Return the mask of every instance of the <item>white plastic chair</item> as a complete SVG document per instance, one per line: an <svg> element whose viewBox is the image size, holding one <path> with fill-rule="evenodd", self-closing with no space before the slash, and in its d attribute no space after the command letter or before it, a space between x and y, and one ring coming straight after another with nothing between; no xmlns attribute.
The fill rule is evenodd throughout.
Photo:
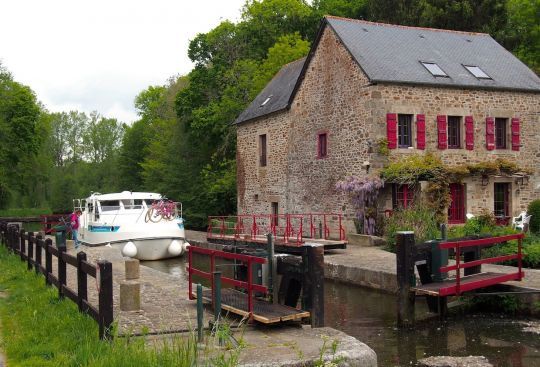
<svg viewBox="0 0 540 367"><path fill-rule="evenodd" d="M533 215L527 215L529 216L525 216L521 222L516 224L515 227L515 228L520 230L523 231L526 227L527 229L530 222L530 220L532 216Z"/></svg>
<svg viewBox="0 0 540 367"><path fill-rule="evenodd" d="M518 224L522 226L523 221L527 215L528 214L524 211L523 211L517 216L512 218L512 226L513 228L517 228Z"/></svg>

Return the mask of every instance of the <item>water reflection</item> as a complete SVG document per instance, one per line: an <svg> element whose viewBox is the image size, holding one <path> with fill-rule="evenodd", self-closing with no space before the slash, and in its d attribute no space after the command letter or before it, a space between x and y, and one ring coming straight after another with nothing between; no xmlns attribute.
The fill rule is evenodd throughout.
<svg viewBox="0 0 540 367"><path fill-rule="evenodd" d="M522 326L518 321L499 316L467 315L460 317L452 317L444 322L437 320L419 322L415 330L399 330L395 327L396 301L394 296L369 289L345 285L327 280L325 284L325 319L326 325L343 331L367 344L377 352L379 366L408 366L415 365L419 359L429 356L445 355L458 356L483 355L495 366L522 367L540 367L540 337L534 334L521 332ZM185 262L183 258L142 262L143 265L186 279ZM424 314L427 310L424 299L420 298L417 301L417 314Z"/></svg>

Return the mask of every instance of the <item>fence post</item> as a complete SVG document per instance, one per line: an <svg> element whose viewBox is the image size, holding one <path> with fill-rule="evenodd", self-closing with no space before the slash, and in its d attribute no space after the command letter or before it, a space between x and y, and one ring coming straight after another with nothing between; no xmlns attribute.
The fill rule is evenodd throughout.
<svg viewBox="0 0 540 367"><path fill-rule="evenodd" d="M37 275L41 272L42 258L42 248L43 238L41 234L40 234L38 235L37 235L35 243L36 243L35 265L35 271Z"/></svg>
<svg viewBox="0 0 540 367"><path fill-rule="evenodd" d="M78 307L80 312L87 312L87 308L84 301L87 301L87 275L82 269L82 262L87 260L87 255L82 251L77 254L77 299Z"/></svg>
<svg viewBox="0 0 540 367"><path fill-rule="evenodd" d="M25 246L26 248L25 241L25 232L22 228L18 233L16 229L14 229L14 238L12 252L16 252L15 248L17 246L20 253L21 261L25 261L25 255L26 251Z"/></svg>
<svg viewBox="0 0 540 367"><path fill-rule="evenodd" d="M63 254L67 251L66 250L65 244L58 246L57 245L58 253L58 276L59 284L58 286L59 298L64 298L63 286L67 285L66 284L66 263L63 258Z"/></svg>
<svg viewBox="0 0 540 367"><path fill-rule="evenodd" d="M32 270L33 266L34 246L34 240L35 240L33 232L28 232L28 236L27 259L27 266L28 270Z"/></svg>
<svg viewBox="0 0 540 367"><path fill-rule="evenodd" d="M113 284L112 265L109 261L101 260L97 262L97 264L99 271L99 335L100 339L111 339L111 327L113 320Z"/></svg>
<svg viewBox="0 0 540 367"><path fill-rule="evenodd" d="M46 268L45 275L45 279L46 285L51 285L50 278L49 278L52 273L52 254L50 251L50 247L52 247L52 241L50 238L45 240L45 270Z"/></svg>
<svg viewBox="0 0 540 367"><path fill-rule="evenodd" d="M414 244L415 246L414 232L410 231L397 232L397 246L396 261L397 271L398 293L398 313L397 321L398 327L409 327L414 325L415 319L414 311L415 305L415 293L409 289L414 285L415 276L414 271Z"/></svg>
<svg viewBox="0 0 540 367"><path fill-rule="evenodd" d="M302 250L302 303L304 308L310 312L311 322L312 327L324 327L324 246L319 244L306 244Z"/></svg>
<svg viewBox="0 0 540 367"><path fill-rule="evenodd" d="M214 305L213 303L214 311L214 318L215 322L219 322L219 321L221 314L221 271L214 271L212 274L214 281L213 280L214 285L213 289L214 295Z"/></svg>
<svg viewBox="0 0 540 367"><path fill-rule="evenodd" d="M199 282L196 287L197 297L197 322L198 338L198 342L202 342L203 332L203 297L202 286Z"/></svg>

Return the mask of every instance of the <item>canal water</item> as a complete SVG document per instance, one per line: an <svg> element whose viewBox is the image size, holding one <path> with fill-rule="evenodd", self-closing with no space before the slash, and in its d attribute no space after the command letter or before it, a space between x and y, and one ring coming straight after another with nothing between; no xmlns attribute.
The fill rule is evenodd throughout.
<svg viewBox="0 0 540 367"><path fill-rule="evenodd" d="M414 366L419 359L430 356L444 355L457 356L484 355L495 366L522 367L540 367L540 336L522 331L523 327L521 321L498 315L472 315L452 317L444 322L436 320L418 322L416 329L409 331L400 331L395 327L396 317L396 298L392 295L365 288L347 285L326 280L325 285L325 325L342 331L369 345L377 353L379 366ZM143 265L177 276L187 281L184 258L143 262ZM417 311L419 315L426 313L425 301L417 298Z"/></svg>

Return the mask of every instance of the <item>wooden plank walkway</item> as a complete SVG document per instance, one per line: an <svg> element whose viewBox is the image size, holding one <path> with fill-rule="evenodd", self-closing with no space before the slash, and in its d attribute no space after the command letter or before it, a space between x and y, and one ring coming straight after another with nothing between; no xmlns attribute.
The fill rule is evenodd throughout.
<svg viewBox="0 0 540 367"><path fill-rule="evenodd" d="M519 280L519 275L516 273L509 274L492 272L485 272L461 277L460 282L460 292L464 292L501 283L506 281ZM419 285L411 288L418 295L443 296L455 295L457 290L455 278L450 278L442 282L436 282L423 285Z"/></svg>
<svg viewBox="0 0 540 367"><path fill-rule="evenodd" d="M303 243L299 244L295 243L297 242L285 243L282 237L275 237L275 252L292 253L300 253L303 245L307 243L314 243L323 245L325 250L343 249L347 249L347 241L339 240L308 238L302 238ZM233 245L231 244L250 246L267 246L267 236L259 235L252 238L249 236L236 238L234 235L214 235L207 237L207 243L217 243L227 245Z"/></svg>
<svg viewBox="0 0 540 367"><path fill-rule="evenodd" d="M310 312L295 309L295 308L278 304L274 304L254 298L253 301L253 319L264 324L270 324L293 320L299 320L310 316ZM223 310L245 317L249 317L247 294L230 288L224 288L222 292L221 306ZM203 300L210 302L212 301L211 289L203 289ZM192 295L196 298L196 293Z"/></svg>

